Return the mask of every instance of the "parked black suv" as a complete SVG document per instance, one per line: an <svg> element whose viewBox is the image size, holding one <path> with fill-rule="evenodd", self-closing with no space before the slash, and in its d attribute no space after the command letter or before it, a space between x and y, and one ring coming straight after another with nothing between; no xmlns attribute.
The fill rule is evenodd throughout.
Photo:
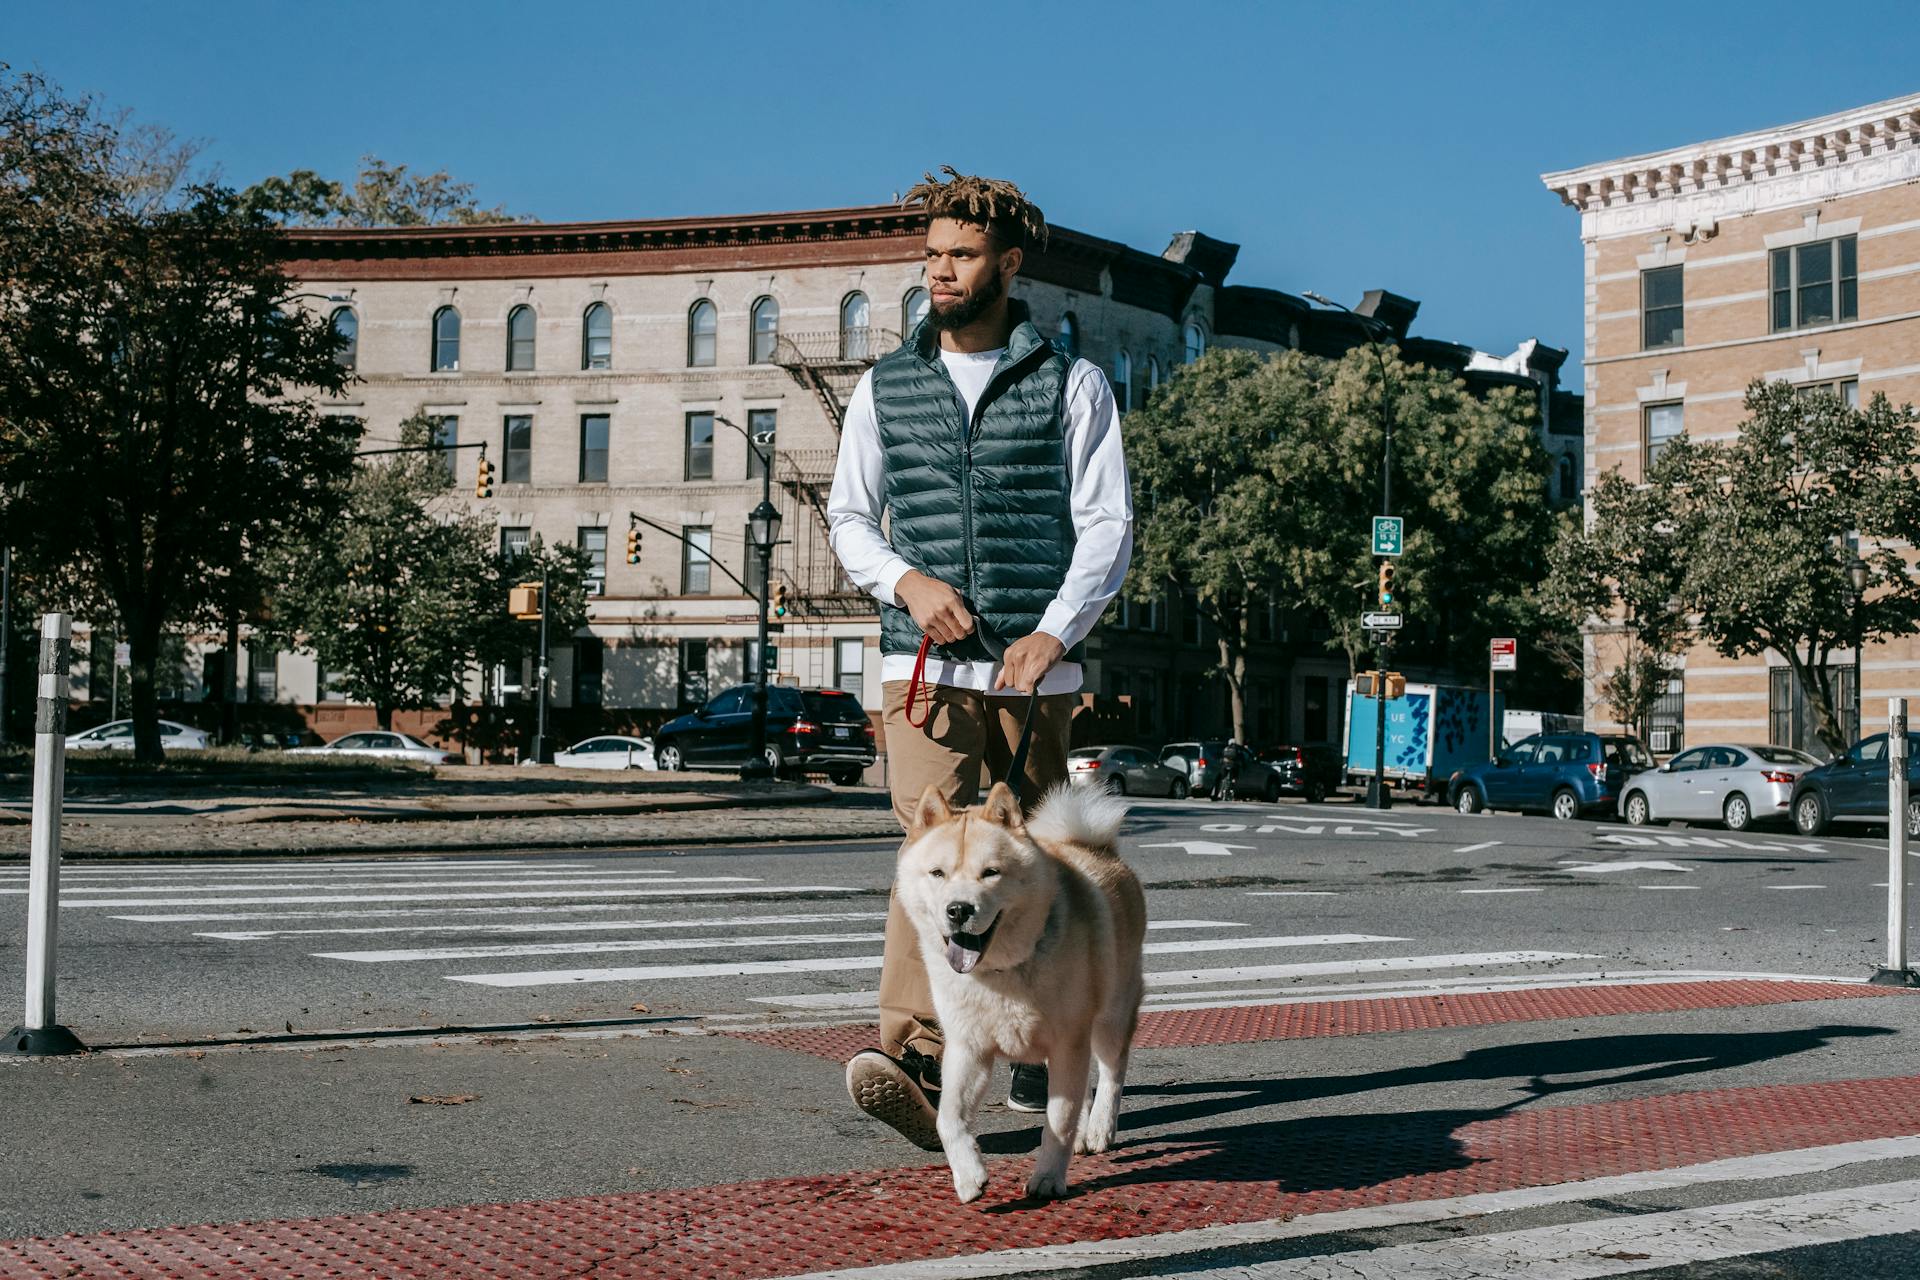
<svg viewBox="0 0 1920 1280"><path fill-rule="evenodd" d="M876 759L875 732L857 697L839 689L804 690L784 685L768 686L766 760L778 777L794 777L823 772L838 785L853 785ZM660 770L735 769L750 761L754 684L733 685L694 711L664 723L654 734L655 757Z"/></svg>
<svg viewBox="0 0 1920 1280"><path fill-rule="evenodd" d="M1256 759L1270 770L1277 790L1274 794L1297 794L1317 803L1339 789L1344 777L1344 761L1338 752L1327 746L1296 746L1284 745L1260 750Z"/></svg>

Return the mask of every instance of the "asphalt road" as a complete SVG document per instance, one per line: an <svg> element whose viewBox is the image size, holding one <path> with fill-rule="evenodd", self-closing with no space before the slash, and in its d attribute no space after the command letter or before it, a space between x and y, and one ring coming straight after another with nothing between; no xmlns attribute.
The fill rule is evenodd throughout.
<svg viewBox="0 0 1920 1280"><path fill-rule="evenodd" d="M59 1018L91 1046L242 1038L299 1033L674 1017L693 1023L860 1017L870 1008L894 841L775 846L324 860L69 865L63 875ZM1862 976L1883 957L1885 848L1873 839L1625 826L1405 805L1377 814L1349 803L1257 805L1137 801L1123 849L1149 889L1151 1002L1164 1005L1312 989L1397 990L1586 973L1687 971ZM22 989L26 869L0 867L0 994Z"/></svg>

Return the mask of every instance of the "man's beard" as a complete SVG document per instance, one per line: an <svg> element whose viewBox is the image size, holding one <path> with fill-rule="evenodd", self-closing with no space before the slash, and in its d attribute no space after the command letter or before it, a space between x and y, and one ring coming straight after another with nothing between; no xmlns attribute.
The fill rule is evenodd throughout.
<svg viewBox="0 0 1920 1280"><path fill-rule="evenodd" d="M1005 295L1005 280L997 272L988 277L987 282L955 303L943 310L935 300L930 302L928 318L933 331L955 331L965 328L981 318L989 309Z"/></svg>

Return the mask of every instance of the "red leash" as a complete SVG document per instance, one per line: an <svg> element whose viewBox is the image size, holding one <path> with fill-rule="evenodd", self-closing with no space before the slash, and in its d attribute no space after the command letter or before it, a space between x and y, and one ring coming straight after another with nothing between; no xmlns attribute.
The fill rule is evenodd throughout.
<svg viewBox="0 0 1920 1280"><path fill-rule="evenodd" d="M926 691L925 671L931 638L923 634L908 685L903 715L910 726L924 730L931 717L933 706L931 694ZM1010 767L1007 781L1017 800L1023 800L1025 768L1031 742L1039 699L1038 681L1028 698L1021 733ZM925 706L919 719L913 718L916 699L924 700Z"/></svg>
<svg viewBox="0 0 1920 1280"><path fill-rule="evenodd" d="M930 694L925 693L925 670L931 641L930 636L923 635L908 686L904 711L905 718L912 727L925 729L932 712L932 700ZM913 715L916 695L923 698L926 705L920 718L916 720Z"/></svg>

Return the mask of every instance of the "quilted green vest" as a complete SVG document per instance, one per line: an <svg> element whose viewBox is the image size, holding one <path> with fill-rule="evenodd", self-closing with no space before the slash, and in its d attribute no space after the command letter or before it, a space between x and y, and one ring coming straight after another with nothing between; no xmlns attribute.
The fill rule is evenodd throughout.
<svg viewBox="0 0 1920 1280"><path fill-rule="evenodd" d="M1032 633L1065 579L1074 546L1064 439L1064 395L1072 358L1056 349L1031 325L1026 304L1012 299L1013 332L970 421L960 393L937 356L937 331L924 319L900 348L877 361L872 374L878 432L884 455L891 544L911 566L954 587L981 621L975 632L956 644L932 647L930 654L958 661L998 660L1007 644ZM906 608L882 606L882 652L914 654L923 636ZM1083 646L1075 645L1065 659L1079 662Z"/></svg>

